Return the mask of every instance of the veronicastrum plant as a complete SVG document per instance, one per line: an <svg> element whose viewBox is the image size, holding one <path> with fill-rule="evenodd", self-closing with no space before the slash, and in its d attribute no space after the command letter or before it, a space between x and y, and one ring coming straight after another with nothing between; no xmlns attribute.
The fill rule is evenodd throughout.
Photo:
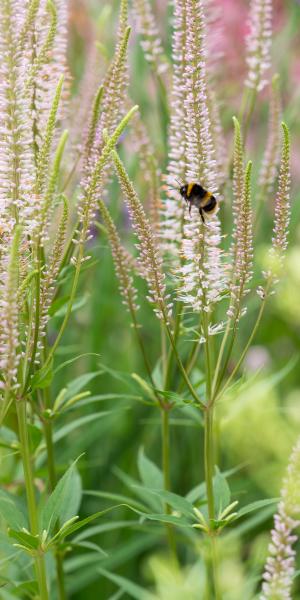
<svg viewBox="0 0 300 600"><path fill-rule="evenodd" d="M271 1L252 0L245 58L248 68L239 118L233 116L230 139L225 141L215 87L215 62L207 58L207 44L210 40L212 1L174 0L172 63L167 61L149 0L133 0L133 21L157 87L162 112L169 115L168 150L162 161L168 166L162 178L143 120L128 97L128 42L130 34L126 0L121 1L115 53L104 71L102 81L91 81L79 98L81 133L71 114L76 102L70 97L70 80L66 60L67 2L4 0L0 19L1 33L1 163L1 408L2 442L23 468L24 486L16 483L18 493L26 492L27 515L8 491L1 491L1 510L8 528L5 542L19 569L15 580L5 568L2 585L17 596L65 598L64 558L75 531L107 511L103 510L78 521L76 460L59 481L53 453L59 419L87 396L79 385L71 396L65 388L53 399L54 361L74 307L81 272L89 266L85 243L91 243L94 222L109 241L123 302L130 315L135 337L144 360L146 372L132 375L144 403L159 410L162 435L161 470L141 453L139 459L144 485L138 485L138 501L121 496L119 501L145 520L163 522L174 565L181 562L180 546L191 545L206 565L206 579L202 593L220 599L218 539L242 516L264 505L264 501L239 509L237 499L231 499L226 477L217 467L218 405L226 393L238 393L242 364L258 328L268 300L280 277L286 248L289 216L289 131L281 116L278 76L271 77ZM282 494L264 577L262 598L289 598L294 572L293 541L299 502L290 492L299 454L296 447ZM204 449L195 458L206 479L184 498L172 490L170 428L173 413L191 411L203 428ZM257 184L251 182L252 166L246 141L254 112L263 90L270 89L270 112L268 138ZM135 250L128 250L112 217L107 191L113 165L136 238ZM259 282L253 277L255 238L263 203L272 201L274 212L273 235ZM142 203L116 147L131 120L131 141L138 152L147 189L147 202ZM179 192L180 184L198 181L218 199L219 212L202 220L195 206L189 212ZM151 362L139 316L140 303L149 302L160 325L161 339L157 345L156 365ZM247 311L247 300L257 297L258 311L242 350L239 343L239 326ZM147 592L121 577L102 571L132 597L143 598ZM37 489L35 475L43 461L47 463L47 476ZM229 233L223 234L224 209L230 205ZM62 308L62 317L53 338L51 319ZM141 278L147 287L146 298L139 293L136 279ZM285 557L288 562L288 573L282 574Z"/></svg>

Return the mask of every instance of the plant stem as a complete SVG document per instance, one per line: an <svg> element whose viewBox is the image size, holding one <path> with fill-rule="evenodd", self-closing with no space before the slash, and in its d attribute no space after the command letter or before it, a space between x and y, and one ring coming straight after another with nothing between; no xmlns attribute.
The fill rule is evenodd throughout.
<svg viewBox="0 0 300 600"><path fill-rule="evenodd" d="M166 378L167 369L168 357L167 352L166 333L163 324L163 323L160 324L161 338L161 349L162 367L162 371L163 379L165 382Z"/></svg>
<svg viewBox="0 0 300 600"><path fill-rule="evenodd" d="M227 389L233 378L239 369L242 363L255 336L259 326L264 310L268 293L272 283L272 277L269 277L265 289L265 296L262 301L260 309L254 326L250 336L246 345L236 365L225 384L222 389L220 393L221 395Z"/></svg>
<svg viewBox="0 0 300 600"><path fill-rule="evenodd" d="M53 438L53 429L51 420L47 419L43 423L46 444L47 456L47 462L49 478L49 489L51 493L54 490L57 482L57 477L55 465L55 460ZM66 597L64 581L63 558L58 548L56 548L55 553L56 570L57 580L58 596L59 600L65 600ZM46 408L50 408L51 406L49 391L47 388L44 393L45 403Z"/></svg>
<svg viewBox="0 0 300 600"><path fill-rule="evenodd" d="M82 243L80 246L79 253L77 259L76 268L75 272L69 300L67 307L66 313L54 343L51 348L43 368L46 368L50 363L53 357L57 347L66 328L71 314L74 301L78 285L81 268L81 262L83 257L84 251L84 247Z"/></svg>
<svg viewBox="0 0 300 600"><path fill-rule="evenodd" d="M162 432L162 462L163 470L164 490L169 491L170 489L170 438L169 415L169 411L167 408L163 408L161 412ZM170 550L172 554L175 564L178 565L177 551L176 546L176 542L174 534L174 530L171 523L166 523L166 529ZM171 514L170 506L166 502L165 509L167 514Z"/></svg>
<svg viewBox="0 0 300 600"><path fill-rule="evenodd" d="M35 536L39 534L38 516L35 496L31 458L28 434L26 423L26 400L24 398L17 400L16 405L20 444L20 451L23 467L26 492L28 510L31 533ZM34 557L35 567L39 592L40 600L48 600L48 593L45 567L44 554L37 551Z"/></svg>
<svg viewBox="0 0 300 600"><path fill-rule="evenodd" d="M217 543L217 539L215 535L211 535L211 546L212 568L213 575L214 593L214 600L221 600L221 594L219 582L218 569L218 562Z"/></svg>
<svg viewBox="0 0 300 600"><path fill-rule="evenodd" d="M203 325L205 340L206 376L206 405L204 427L204 461L207 501L210 527L211 550L212 575L214 591L214 600L220 600L218 580L218 559L216 551L216 543L212 520L215 519L215 507L213 481L215 456L214 455L214 399L212 393L212 375L210 349L210 343L208 323L208 316L206 312L203 318Z"/></svg>
<svg viewBox="0 0 300 600"><path fill-rule="evenodd" d="M186 385L197 404L201 408L203 408L203 403L197 394L192 384L189 379L177 350L175 342L167 321L166 314L164 318L165 325L168 336L173 349L174 355L176 359L178 366Z"/></svg>
<svg viewBox="0 0 300 600"><path fill-rule="evenodd" d="M244 146L246 143L246 139L251 119L255 106L257 94L256 90L252 89L246 88L243 95L241 107L239 114L239 121L243 126L243 132Z"/></svg>
<svg viewBox="0 0 300 600"><path fill-rule="evenodd" d="M164 487L165 491L170 489L170 456L169 421L169 410L162 410L162 455ZM167 505L166 509L168 513L170 513L170 509Z"/></svg>
<svg viewBox="0 0 300 600"><path fill-rule="evenodd" d="M205 412L205 418L204 441L204 458L205 474L206 486L208 509L209 519L214 519L215 515L214 499L213 484L213 466L214 462L213 449L213 406L208 406Z"/></svg>
<svg viewBox="0 0 300 600"><path fill-rule="evenodd" d="M173 348L171 347L168 355L166 367L164 374L164 389L167 390L169 389L171 380L172 370L174 354ZM180 326L182 314L183 303L178 301L176 309L175 321L174 334L174 342L177 346L178 335L179 337Z"/></svg>

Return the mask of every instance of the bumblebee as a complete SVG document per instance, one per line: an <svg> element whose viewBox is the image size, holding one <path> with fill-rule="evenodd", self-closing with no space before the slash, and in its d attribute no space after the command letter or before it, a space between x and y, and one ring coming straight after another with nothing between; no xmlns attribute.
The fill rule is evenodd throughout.
<svg viewBox="0 0 300 600"><path fill-rule="evenodd" d="M194 206L199 209L200 216L203 223L205 222L204 215L210 215L215 214L218 208L218 203L216 199L211 192L209 192L203 188L200 184L196 183L189 183L180 187L180 194L186 201L189 206L189 213L191 213L191 207Z"/></svg>

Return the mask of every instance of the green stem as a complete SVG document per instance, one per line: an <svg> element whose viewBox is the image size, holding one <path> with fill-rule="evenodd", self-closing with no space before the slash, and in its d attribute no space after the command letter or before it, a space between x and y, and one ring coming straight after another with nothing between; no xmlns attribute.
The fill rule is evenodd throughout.
<svg viewBox="0 0 300 600"><path fill-rule="evenodd" d="M165 409L161 412L162 416L162 458L163 468L164 490L170 490L170 450L169 427L169 411ZM166 512L170 514L170 510L169 506L166 506Z"/></svg>
<svg viewBox="0 0 300 600"><path fill-rule="evenodd" d="M55 459L53 437L53 428L51 420L48 419L43 421L43 425L46 444L48 473L49 477L49 489L50 493L54 491L57 483L57 476L55 464ZM63 561L63 556L59 550L60 549L56 547L55 552L56 572L57 580L58 596L59 600L66 600L66 596L64 580ZM44 390L44 407L47 409L51 409L51 400L49 391L49 387ZM59 527L58 525L56 530L57 532ZM46 354L46 347L45 352Z"/></svg>
<svg viewBox="0 0 300 600"><path fill-rule="evenodd" d="M30 382L30 378L35 366L35 360L38 344L40 329L40 297L41 275L40 265L41 263L41 257L40 240L38 240L36 252L36 269L37 273L35 279L35 311L34 328L33 343L31 355L30 360L31 358L30 364L26 378L23 391L23 395L25 394L27 389Z"/></svg>
<svg viewBox="0 0 300 600"><path fill-rule="evenodd" d="M164 381L165 379L164 387L165 391L169 389L171 383L171 379L173 362L174 354L172 346L169 351L166 367L164 374ZM174 342L176 346L179 335L180 327L182 312L183 303L178 301L176 309L175 323L174 334Z"/></svg>
<svg viewBox="0 0 300 600"><path fill-rule="evenodd" d="M213 484L213 470L214 466L213 445L213 405L207 407L205 414L204 442L204 457L205 475L207 498L208 509L209 519L214 519L215 515L214 497Z"/></svg>
<svg viewBox="0 0 300 600"><path fill-rule="evenodd" d="M57 347L66 328L72 311L73 304L75 297L79 280L80 273L82 260L84 252L84 247L81 243L77 259L76 268L69 300L65 316L61 326L54 343L51 348L43 368L46 368L51 361L53 357Z"/></svg>
<svg viewBox="0 0 300 600"><path fill-rule="evenodd" d="M270 289L272 281L272 277L270 277L266 285L265 292L265 296L262 301L260 309L254 326L250 336L246 345L236 365L225 384L221 390L219 395L223 394L225 390L226 390L239 369L257 332L264 310L269 289Z"/></svg>
<svg viewBox="0 0 300 600"><path fill-rule="evenodd" d="M16 408L18 423L20 446L20 451L23 467L26 492L28 510L31 533L35 536L39 534L38 514L37 510L34 487L29 441L26 420L26 401L23 397L16 402ZM40 600L48 600L48 593L45 567L44 554L37 551L34 558L35 567L39 592Z"/></svg>
<svg viewBox="0 0 300 600"><path fill-rule="evenodd" d="M243 132L244 145L246 144L246 140L248 133L248 132L255 106L257 93L255 89L251 89L250 92L248 99L248 105L249 107L247 111L246 116L244 121Z"/></svg>
<svg viewBox="0 0 300 600"><path fill-rule="evenodd" d="M44 429L45 437L47 452L47 461L49 480L49 487L50 491L53 491L56 485L56 474L54 454L54 449L52 431L52 425L51 421L47 420L44 423Z"/></svg>
<svg viewBox="0 0 300 600"><path fill-rule="evenodd" d="M162 371L163 379L165 382L166 378L168 360L167 351L166 334L163 323L160 324L161 338L161 349L162 367Z"/></svg>
<svg viewBox="0 0 300 600"><path fill-rule="evenodd" d="M162 432L162 462L163 470L164 490L169 491L170 489L170 438L169 415L169 409L163 408L161 412ZM174 530L171 523L166 523L166 529L169 546L175 563L178 564L176 542L174 534ZM165 506L165 510L167 514L171 514L171 510L170 506L166 502Z"/></svg>
<svg viewBox="0 0 300 600"><path fill-rule="evenodd" d="M142 354L146 370L150 381L152 386L155 387L155 384L152 376L152 372L149 360L147 355L142 336L141 337L139 325L137 321L135 312L134 308L130 305L130 312L132 320L133 326L137 340L139 346Z"/></svg>
<svg viewBox="0 0 300 600"><path fill-rule="evenodd" d="M165 326L167 333L169 339L173 349L174 355L176 359L178 366L186 385L195 401L197 402L197 405L203 408L203 403L199 397L188 377L178 352L176 346L174 339L169 327L166 316L164 318Z"/></svg>
<svg viewBox="0 0 300 600"><path fill-rule="evenodd" d="M211 535L211 545L212 567L213 578L214 590L214 600L221 600L221 594L219 582L218 565L218 560L217 543L217 539L215 535Z"/></svg>
<svg viewBox="0 0 300 600"><path fill-rule="evenodd" d="M212 386L212 391L213 395L214 395L217 384L219 373L221 366L222 360L224 353L227 341L230 331L231 320L229 320L226 327L222 341L216 365L214 372L214 376Z"/></svg>

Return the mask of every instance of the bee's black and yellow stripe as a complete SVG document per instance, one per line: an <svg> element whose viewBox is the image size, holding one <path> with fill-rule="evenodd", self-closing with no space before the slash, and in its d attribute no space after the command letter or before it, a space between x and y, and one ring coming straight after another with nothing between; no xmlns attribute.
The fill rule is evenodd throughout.
<svg viewBox="0 0 300 600"><path fill-rule="evenodd" d="M212 214L214 213L217 207L217 202L214 196L210 192L206 192L205 196L203 198L200 202L200 206L202 210L204 210L205 213Z"/></svg>
<svg viewBox="0 0 300 600"><path fill-rule="evenodd" d="M192 206L198 207L202 220L204 221L203 214L214 214L218 208L218 204L216 199L211 192L205 190L199 183L191 182L184 185L180 188L180 192L183 197L188 202L190 211Z"/></svg>
<svg viewBox="0 0 300 600"><path fill-rule="evenodd" d="M187 198L190 198L191 194L192 196L193 190L197 184L195 183L189 183L187 186L187 190L186 194Z"/></svg>

